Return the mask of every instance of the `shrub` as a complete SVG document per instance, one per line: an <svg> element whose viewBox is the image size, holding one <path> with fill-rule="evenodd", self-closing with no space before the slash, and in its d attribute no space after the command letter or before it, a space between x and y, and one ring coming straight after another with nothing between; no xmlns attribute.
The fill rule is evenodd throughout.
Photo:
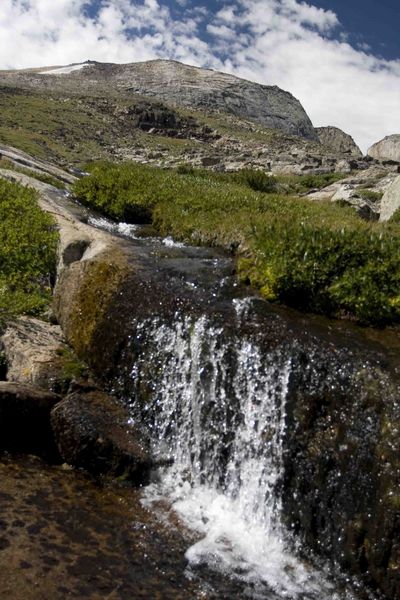
<svg viewBox="0 0 400 600"><path fill-rule="evenodd" d="M23 313L38 314L45 308L51 296L51 284L55 274L56 262L56 252L58 237L52 218L41 210L37 203L37 193L33 190L0 179L0 318L4 318L10 315Z"/></svg>
<svg viewBox="0 0 400 600"><path fill-rule="evenodd" d="M243 169L237 174L236 178L238 182L246 185L252 189L264 193L273 193L277 191L277 181L275 177L271 175L271 176L268 175L263 171L252 169Z"/></svg>
<svg viewBox="0 0 400 600"><path fill-rule="evenodd" d="M370 189L360 188L356 190L356 194L363 199L374 202L381 200L383 193L372 190Z"/></svg>

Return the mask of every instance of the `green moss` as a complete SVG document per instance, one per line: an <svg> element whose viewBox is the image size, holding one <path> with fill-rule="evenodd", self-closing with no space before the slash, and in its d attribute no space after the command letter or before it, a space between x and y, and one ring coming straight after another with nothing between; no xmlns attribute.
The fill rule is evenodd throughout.
<svg viewBox="0 0 400 600"><path fill-rule="evenodd" d="M124 255L119 251L115 250L112 254L109 253L92 261L85 261L85 269L80 287L71 308L71 321L70 325L71 337L70 342L79 357L87 357L93 349L93 340L97 331L104 326L104 320L111 305L113 297L117 294L121 283L128 273L128 267Z"/></svg>
<svg viewBox="0 0 400 600"><path fill-rule="evenodd" d="M68 347L60 347L57 352L60 361L61 369L59 378L61 386L66 390L71 381L81 379L87 375L87 366L77 357L72 349Z"/></svg>

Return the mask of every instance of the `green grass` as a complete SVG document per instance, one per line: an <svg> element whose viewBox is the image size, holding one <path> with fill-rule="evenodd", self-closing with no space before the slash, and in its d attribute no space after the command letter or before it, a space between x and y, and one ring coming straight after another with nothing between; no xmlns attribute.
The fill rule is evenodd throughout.
<svg viewBox="0 0 400 600"><path fill-rule="evenodd" d="M4 322L7 318L20 314L31 314L38 315L46 308L51 298L51 283L55 274L58 235L52 218L41 210L37 203L38 195L34 190L0 179L0 321Z"/></svg>
<svg viewBox="0 0 400 600"><path fill-rule="evenodd" d="M303 310L355 319L361 323L377 325L400 322L400 239L398 226L363 222L352 209L340 207L328 202L315 202L280 194L259 193L240 182L233 175L230 183L227 174L209 174L193 171L186 174L126 163L121 165L105 164L93 166L91 175L75 183L75 192L83 202L116 219L142 221L150 217L162 234L171 234L190 243L224 246L230 248L238 248L238 270L240 278L256 287L267 300L283 302Z"/></svg>

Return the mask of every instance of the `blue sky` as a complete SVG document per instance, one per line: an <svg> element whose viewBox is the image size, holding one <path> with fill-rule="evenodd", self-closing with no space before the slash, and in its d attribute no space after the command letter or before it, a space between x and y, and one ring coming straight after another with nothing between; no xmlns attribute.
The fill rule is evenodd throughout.
<svg viewBox="0 0 400 600"><path fill-rule="evenodd" d="M201 2L184 0L1 0L0 17L0 68L19 68L69 64L89 59L107 62L131 62L160 58L170 58L198 66L205 66L269 85L277 85L290 92L300 100L315 125L335 125L350 133L363 150L386 135L400 132L400 0L272 0L205 0Z"/></svg>
<svg viewBox="0 0 400 600"><path fill-rule="evenodd" d="M370 52L387 59L400 59L400 0L316 0L312 3L321 8L334 10L338 15L343 31L348 37L349 42L356 47L366 46Z"/></svg>

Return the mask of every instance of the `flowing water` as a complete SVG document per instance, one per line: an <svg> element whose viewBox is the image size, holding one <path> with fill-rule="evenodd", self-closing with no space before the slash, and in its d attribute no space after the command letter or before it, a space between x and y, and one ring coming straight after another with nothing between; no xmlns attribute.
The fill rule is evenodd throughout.
<svg viewBox="0 0 400 600"><path fill-rule="evenodd" d="M320 599L352 597L350 592L339 595L323 573L300 561L294 554L294 545L281 522L281 487L283 472L283 444L285 433L285 406L291 367L291 353L276 349L267 354L261 350L256 340L237 335L227 339L222 328L205 316L193 317L177 315L171 324L159 318L148 319L137 323L134 343L138 351L131 375L136 387L136 398L145 397L140 418L145 420L151 428L154 454L160 462L169 465L160 469L156 480L146 489L144 503L155 507L159 501L168 500L185 525L199 534L199 540L187 550L186 557L192 567L204 565L247 583L247 594L253 598L294 598ZM251 300L235 301L237 319L242 320ZM132 402L132 418L138 417Z"/></svg>
<svg viewBox="0 0 400 600"><path fill-rule="evenodd" d="M130 240L134 269L115 314L123 341L118 346L118 366L113 377L113 391L130 406L131 419L148 427L158 470L144 492L143 503L176 528L176 516L191 532L186 552L189 578L212 572L236 582L233 594L210 597L279 600L346 600L375 597L338 572L332 558L329 567L314 559L288 529L297 528L300 519L305 532L314 518L316 542L326 556L340 548L343 518L364 509L353 507L371 488L369 476L380 417L371 411L367 394L380 394L375 379L383 378L379 348L351 329L275 308L257 299L248 298L233 276L232 263L228 255L210 249L187 247L169 238L144 237L142 228L94 218L92 224ZM312 480L314 465L322 474L333 451L329 436L342 434L344 442L337 446L335 462L324 482ZM316 427L305 441L301 435L311 423ZM351 479L343 474L360 472L364 477ZM347 464L341 472L342 458L349 448ZM331 498L338 499L338 507L329 504ZM307 467L312 468L308 487Z"/></svg>

